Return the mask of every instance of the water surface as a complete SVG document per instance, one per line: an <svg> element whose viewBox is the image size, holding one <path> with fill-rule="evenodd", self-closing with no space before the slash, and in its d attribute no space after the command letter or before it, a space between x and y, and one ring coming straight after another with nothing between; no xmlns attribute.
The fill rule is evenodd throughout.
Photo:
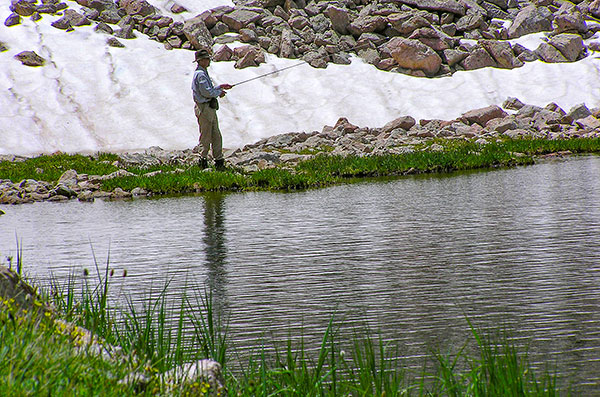
<svg viewBox="0 0 600 397"><path fill-rule="evenodd" d="M18 240L27 272L41 280L94 268L94 256L101 267L108 261L118 276L125 269L129 276L118 279L118 293L140 299L169 279L169 294L177 295L185 288L211 287L221 309L230 315L230 331L238 346L251 346L261 337L285 339L302 331L308 340L319 341L332 313L350 327L365 321L400 346L403 353L416 360L432 347L459 348L469 337L466 315L478 326L493 329L508 328L523 346L528 346L533 361L557 366L561 374L574 382L576 389L590 395L600 391L600 158L592 156L559 161L546 161L532 166L484 172L402 178L389 181L366 182L295 193L266 193L215 194L172 198L35 204L16 206L0 206L7 214L0 217L0 255L15 255Z"/></svg>

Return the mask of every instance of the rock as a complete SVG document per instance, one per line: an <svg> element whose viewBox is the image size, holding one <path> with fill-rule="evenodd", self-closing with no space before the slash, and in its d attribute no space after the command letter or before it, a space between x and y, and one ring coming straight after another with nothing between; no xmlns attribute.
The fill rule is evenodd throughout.
<svg viewBox="0 0 600 397"><path fill-rule="evenodd" d="M56 200L61 200L60 196L67 198L75 197L77 196L77 192L71 188L61 183L58 183L52 191L50 192L51 196L58 196L60 197Z"/></svg>
<svg viewBox="0 0 600 397"><path fill-rule="evenodd" d="M216 61L230 61L232 58L233 54L233 50L226 45L223 45L214 53L213 58Z"/></svg>
<svg viewBox="0 0 600 397"><path fill-rule="evenodd" d="M111 47L119 48L123 48L126 46L119 41L119 40L114 37L109 37L107 40L107 44Z"/></svg>
<svg viewBox="0 0 600 397"><path fill-rule="evenodd" d="M329 5L326 10L325 13L331 21L332 28L338 33L344 35L349 33L347 28L350 23L350 19L348 11L346 8L337 7L333 5Z"/></svg>
<svg viewBox="0 0 600 397"><path fill-rule="evenodd" d="M554 33L560 34L561 33L577 33L582 34L586 33L588 29L585 21L581 13L577 12L572 14L559 14L554 17L553 23Z"/></svg>
<svg viewBox="0 0 600 397"><path fill-rule="evenodd" d="M590 114L586 117L577 119L576 124L579 128L592 131L596 131L600 130L600 120Z"/></svg>
<svg viewBox="0 0 600 397"><path fill-rule="evenodd" d="M481 40L479 43L494 59L499 67L509 69L522 66L523 62L515 57L515 56L510 43L505 41L485 40Z"/></svg>
<svg viewBox="0 0 600 397"><path fill-rule="evenodd" d="M57 183L62 184L68 187L72 187L77 185L78 181L78 174L75 170L71 169L66 171L60 176L60 177L57 182Z"/></svg>
<svg viewBox="0 0 600 397"><path fill-rule="evenodd" d="M395 61L400 67L415 70L422 70L426 75L431 76L435 75L440 68L442 60L438 54L434 50L417 40L393 37L386 45Z"/></svg>
<svg viewBox="0 0 600 397"><path fill-rule="evenodd" d="M175 14L178 14L189 11L185 8L185 7L177 3L174 3L169 10Z"/></svg>
<svg viewBox="0 0 600 397"><path fill-rule="evenodd" d="M196 17L185 21L183 28L183 32L185 36L191 44L193 48L197 50L204 49L212 53L213 40L211 34L205 24L201 17Z"/></svg>
<svg viewBox="0 0 600 397"><path fill-rule="evenodd" d="M21 23L21 18L19 14L15 13L11 13L6 19L4 23L7 27L13 26L17 25Z"/></svg>
<svg viewBox="0 0 600 397"><path fill-rule="evenodd" d="M30 1L26 0L12 0L10 9L17 14L25 17L30 16L36 12L36 7L35 2Z"/></svg>
<svg viewBox="0 0 600 397"><path fill-rule="evenodd" d="M460 62L466 58L469 54L468 52L456 49L447 49L443 51L444 58L446 62L449 66L452 66Z"/></svg>
<svg viewBox="0 0 600 397"><path fill-rule="evenodd" d="M233 31L237 32L241 29L247 26L251 23L255 22L262 18L262 15L256 12L245 9L236 9L231 12L222 16L221 20Z"/></svg>
<svg viewBox="0 0 600 397"><path fill-rule="evenodd" d="M353 21L347 26L347 30L353 35L357 37L364 33L370 33L383 31L387 25L387 21L384 17L378 16L366 16L358 18Z"/></svg>
<svg viewBox="0 0 600 397"><path fill-rule="evenodd" d="M557 48L546 42L542 42L535 51L536 55L542 60L548 63L558 63L567 62L567 60Z"/></svg>
<svg viewBox="0 0 600 397"><path fill-rule="evenodd" d="M387 123L382 129L382 133L388 133L399 128L404 130L408 130L412 128L416 123L415 119L410 116L403 116Z"/></svg>
<svg viewBox="0 0 600 397"><path fill-rule="evenodd" d="M80 26L90 25L91 24L90 20L83 15L73 10L68 9L64 11L64 16L50 24L54 27L62 30L66 30L73 27Z"/></svg>
<svg viewBox="0 0 600 397"><path fill-rule="evenodd" d="M125 191L122 189L118 187L114 189L110 196L111 199L121 199L128 198L132 197L132 193Z"/></svg>
<svg viewBox="0 0 600 397"><path fill-rule="evenodd" d="M461 17L456 23L456 31L461 32L468 31L476 29L480 27L484 24L485 20L481 14L471 14Z"/></svg>
<svg viewBox="0 0 600 397"><path fill-rule="evenodd" d="M566 60L572 62L577 60L584 54L585 50L585 46L582 37L576 34L571 34L563 33L552 37L549 42L549 44L556 48L562 55Z"/></svg>
<svg viewBox="0 0 600 397"><path fill-rule="evenodd" d="M121 8L125 11L127 15L134 15L147 16L152 15L156 13L156 9L149 3L145 0L119 0L118 3L120 8Z"/></svg>
<svg viewBox="0 0 600 397"><path fill-rule="evenodd" d="M46 60L33 51L24 51L14 56L14 58L22 62L23 65L36 67L39 66L44 66Z"/></svg>
<svg viewBox="0 0 600 397"><path fill-rule="evenodd" d="M589 109L584 103L576 105L569 110L568 114L573 120L577 120L585 118L593 114L591 112Z"/></svg>
<svg viewBox="0 0 600 397"><path fill-rule="evenodd" d="M405 4L415 8L438 12L447 12L452 13L458 15L465 15L466 11L465 6L458 1L450 0L398 0L399 3Z"/></svg>
<svg viewBox="0 0 600 397"><path fill-rule="evenodd" d="M553 13L546 7L537 7L533 5L524 7L520 10L512 24L508 30L508 34L509 38L517 38L529 34L544 31L551 31L552 29Z"/></svg>
<svg viewBox="0 0 600 397"><path fill-rule="evenodd" d="M418 40L429 47L436 51L442 51L451 48L455 47L455 40L444 33L436 29L429 27L416 29L409 37L409 39L414 39Z"/></svg>
<svg viewBox="0 0 600 397"><path fill-rule="evenodd" d="M485 126L490 120L507 116L507 113L498 106L496 105L492 105L487 107L478 109L472 110L463 114L460 118L464 122L469 125L475 123L479 124L481 126Z"/></svg>
<svg viewBox="0 0 600 397"><path fill-rule="evenodd" d="M503 108L511 110L518 110L525 106L523 102L521 102L518 98L512 97L508 97L504 102L502 106Z"/></svg>
<svg viewBox="0 0 600 397"><path fill-rule="evenodd" d="M460 63L462 67L466 70L473 70L482 68L487 67L496 67L497 64L493 57L481 46L477 45L470 50L470 52L464 60Z"/></svg>

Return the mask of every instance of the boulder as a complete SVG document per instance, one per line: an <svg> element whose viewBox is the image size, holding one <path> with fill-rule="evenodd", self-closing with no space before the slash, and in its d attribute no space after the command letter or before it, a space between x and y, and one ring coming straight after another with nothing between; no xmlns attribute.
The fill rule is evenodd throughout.
<svg viewBox="0 0 600 397"><path fill-rule="evenodd" d="M545 62L550 63L558 63L567 62L567 60L557 48L546 42L542 42L535 51L536 55Z"/></svg>
<svg viewBox="0 0 600 397"><path fill-rule="evenodd" d="M61 18L51 23L52 26L59 29L66 30L73 27L78 26L90 25L91 24L90 20L83 15L73 10L68 9L64 11L64 16Z"/></svg>
<svg viewBox="0 0 600 397"><path fill-rule="evenodd" d="M517 58L515 56L510 43L506 41L486 40L481 40L479 43L494 59L499 67L509 69L522 66L523 62Z"/></svg>
<svg viewBox="0 0 600 397"><path fill-rule="evenodd" d="M364 17L360 17L351 22L347 27L347 29L350 33L356 37L359 37L361 34L366 33L381 32L386 28L387 24L387 19L381 16L366 16Z"/></svg>
<svg viewBox="0 0 600 397"><path fill-rule="evenodd" d="M405 14L396 13L389 16L388 20L390 24L399 34L404 36L408 36L418 29L424 27L429 27L433 24L421 15L411 16L407 19Z"/></svg>
<svg viewBox="0 0 600 397"><path fill-rule="evenodd" d="M408 5L415 8L427 10L437 12L447 12L452 13L458 15L465 15L466 11L465 6L461 2L453 0L397 0L399 3Z"/></svg>
<svg viewBox="0 0 600 397"><path fill-rule="evenodd" d="M147 16L152 15L156 13L156 9L149 3L145 0L118 0L119 7L123 9L128 15L134 15Z"/></svg>
<svg viewBox="0 0 600 397"><path fill-rule="evenodd" d="M415 30L409 37L409 39L414 39L418 40L429 47L436 51L442 51L451 48L455 47L455 40L444 33L438 30L431 27L426 27Z"/></svg>
<svg viewBox="0 0 600 397"><path fill-rule="evenodd" d="M46 60L33 51L24 51L14 56L14 58L22 62L23 65L36 67L39 66L44 66Z"/></svg>
<svg viewBox="0 0 600 397"><path fill-rule="evenodd" d="M241 29L247 26L251 23L255 22L262 18L261 14L250 10L244 9L235 9L231 12L223 15L221 19L231 30L237 32Z"/></svg>
<svg viewBox="0 0 600 397"><path fill-rule="evenodd" d="M578 60L583 53L584 55L586 48L580 35L564 33L553 36L548 43L559 50L566 60L572 62Z"/></svg>
<svg viewBox="0 0 600 397"><path fill-rule="evenodd" d="M584 103L576 105L569 110L568 114L573 120L577 120L588 117L588 116L592 115L591 111L589 109Z"/></svg>
<svg viewBox="0 0 600 397"><path fill-rule="evenodd" d="M586 116L588 117L578 119L575 123L579 128L592 131L599 131L600 129L600 120L593 116L593 115Z"/></svg>
<svg viewBox="0 0 600 397"><path fill-rule="evenodd" d="M550 31L554 28L552 26L553 16L552 12L546 7L537 7L532 4L521 9L515 18L508 30L508 34L509 38L517 38L529 34L544 31Z"/></svg>
<svg viewBox="0 0 600 397"><path fill-rule="evenodd" d="M213 58L216 61L230 61L232 58L233 54L233 50L226 45L223 45L214 53Z"/></svg>
<svg viewBox="0 0 600 397"><path fill-rule="evenodd" d="M508 114L497 105L491 105L483 108L472 110L463 114L459 119L466 124L473 124L475 123L481 126L485 126L490 120L507 116Z"/></svg>
<svg viewBox="0 0 600 397"><path fill-rule="evenodd" d="M493 57L481 46L478 45L470 49L469 55L459 64L466 70L473 70L488 67L496 67L497 64Z"/></svg>
<svg viewBox="0 0 600 397"><path fill-rule="evenodd" d="M461 32L468 31L476 29L482 26L486 22L481 14L469 14L460 18L456 23L456 31Z"/></svg>
<svg viewBox="0 0 600 397"><path fill-rule="evenodd" d="M396 119L385 124L381 131L384 133L388 133L399 128L404 130L408 130L412 128L416 123L415 119L410 116L403 116Z"/></svg>
<svg viewBox="0 0 600 397"><path fill-rule="evenodd" d="M469 54L468 52L457 49L447 49L443 51L444 58L446 62L449 66L452 66L460 62L466 58Z"/></svg>
<svg viewBox="0 0 600 397"><path fill-rule="evenodd" d="M10 10L23 17L30 16L36 12L36 6L35 2L30 1L26 0L12 0L11 3Z"/></svg>
<svg viewBox="0 0 600 397"><path fill-rule="evenodd" d="M333 5L329 5L326 10L325 13L331 21L332 28L338 33L344 35L349 33L347 28L350 23L350 19L348 9L344 8L337 7Z"/></svg>
<svg viewBox="0 0 600 397"><path fill-rule="evenodd" d="M210 52L212 51L213 40L211 34L205 24L201 17L196 17L185 21L183 28L183 33L188 40L191 44L193 48L197 50L204 49Z"/></svg>
<svg viewBox="0 0 600 397"><path fill-rule="evenodd" d="M17 25L21 23L21 18L19 14L15 13L11 13L6 19L4 23L7 27L13 26Z"/></svg>
<svg viewBox="0 0 600 397"><path fill-rule="evenodd" d="M585 20L580 12L569 14L560 14L556 15L553 21L554 33L574 33L585 34L588 29Z"/></svg>
<svg viewBox="0 0 600 397"><path fill-rule="evenodd" d="M395 61L400 67L413 70L422 70L427 76L432 76L436 74L440 68L442 60L438 54L431 48L417 40L393 37L386 45Z"/></svg>
<svg viewBox="0 0 600 397"><path fill-rule="evenodd" d="M504 102L502 106L503 108L511 110L518 110L525 106L523 102L521 102L518 98L514 97L508 97Z"/></svg>

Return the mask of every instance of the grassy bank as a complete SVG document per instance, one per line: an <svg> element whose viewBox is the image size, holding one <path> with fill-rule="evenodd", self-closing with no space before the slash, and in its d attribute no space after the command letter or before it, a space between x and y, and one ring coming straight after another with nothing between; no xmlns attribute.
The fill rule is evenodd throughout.
<svg viewBox="0 0 600 397"><path fill-rule="evenodd" d="M412 153L375 156L331 156L321 155L299 163L292 169L276 168L247 173L237 169L230 168L222 172L206 172L193 165L182 172L176 171L176 166L158 166L145 169L130 166L127 170L136 175L111 179L102 182L101 190L111 191L118 187L128 191L138 187L155 194L185 193L207 191L274 190L292 190L326 186L343 182L349 178L391 176L419 173L446 172L532 164L535 156L556 152L587 153L600 153L600 138L575 138L566 140L522 139L508 139L485 145L481 145L467 141L445 140L433 141ZM24 179L33 179L54 182L68 169L74 169L79 173L102 175L116 171L117 167L111 164L118 158L113 154L100 154L96 156L60 155L42 156L22 162L0 162L0 178L19 182ZM154 176L143 176L151 171L162 171ZM444 150L429 150L433 143Z"/></svg>
<svg viewBox="0 0 600 397"><path fill-rule="evenodd" d="M159 374L183 363L210 357L222 365L227 389L230 396L494 396L553 396L558 394L555 375L535 371L528 359L503 332L494 334L471 326L471 342L476 348L470 353L463 347L457 347L449 353L429 351L421 372L407 369L398 347L384 341L366 328L357 331L350 341L342 340L333 316L315 349L307 349L308 341L295 342L290 330L290 339L282 344L252 346L254 353L248 358L240 359L224 324L214 310L210 293L205 292L195 296L181 296L181 300L170 303L165 294L169 287L167 283L162 291L148 298L142 306L131 303L120 308L109 305L111 272L108 266L76 287L74 278L62 283L55 282L46 295L56 306L56 315L22 312L8 296L0 300L0 395L101 395L106 396L151 395L210 395L205 383L171 384ZM121 346L123 351L111 359L103 359L84 343L77 328L65 332L65 327L55 321L54 316L66 319L93 331L108 343ZM118 382L132 372L143 372L149 379L145 386Z"/></svg>

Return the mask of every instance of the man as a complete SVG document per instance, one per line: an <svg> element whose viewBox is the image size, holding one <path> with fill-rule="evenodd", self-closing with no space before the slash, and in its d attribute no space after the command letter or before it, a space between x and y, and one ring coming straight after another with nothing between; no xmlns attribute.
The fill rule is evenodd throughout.
<svg viewBox="0 0 600 397"><path fill-rule="evenodd" d="M222 136L219 129L216 111L218 108L217 98L225 96L227 90L233 87L228 84L223 84L215 87L208 73L207 69L210 64L210 54L205 50L200 50L195 52L195 60L197 67L193 77L192 86L193 96L195 104L195 114L198 121L200 133L199 143L201 159L199 164L201 168L208 168L208 154L211 147L216 169L224 169L224 162L222 150Z"/></svg>

